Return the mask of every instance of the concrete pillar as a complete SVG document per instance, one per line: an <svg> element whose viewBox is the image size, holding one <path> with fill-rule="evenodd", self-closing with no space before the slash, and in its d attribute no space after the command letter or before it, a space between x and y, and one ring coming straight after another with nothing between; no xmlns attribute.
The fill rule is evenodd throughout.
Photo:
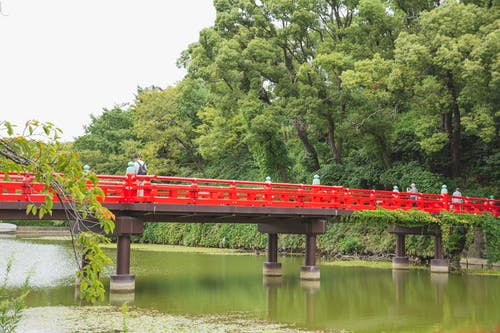
<svg viewBox="0 0 500 333"><path fill-rule="evenodd" d="M267 262L264 262L263 267L263 276L281 276L282 274L281 265L278 261L278 234L273 233L269 233L268 236L267 259Z"/></svg>
<svg viewBox="0 0 500 333"><path fill-rule="evenodd" d="M132 293L135 289L135 276L130 274L130 235L119 235L117 245L117 258L116 275L111 275L110 280L110 293Z"/></svg>
<svg viewBox="0 0 500 333"><path fill-rule="evenodd" d="M397 233L396 236L396 254L394 258L393 256L392 263L392 268L398 270L407 270L409 267L409 260L407 256L405 254L405 234Z"/></svg>
<svg viewBox="0 0 500 333"><path fill-rule="evenodd" d="M435 259L432 259L430 265L430 269L432 273L448 273L449 271L449 261L448 259L444 259L442 241L442 235L438 233L435 237Z"/></svg>
<svg viewBox="0 0 500 333"><path fill-rule="evenodd" d="M130 294L126 297L130 302L131 296L135 290L135 276L130 274L130 239L131 235L141 235L144 229L144 222L136 218L125 216L116 216L116 226L115 231L118 236L117 243L117 248L116 275L111 275L110 280L110 302L115 299L114 294ZM121 300L124 297L120 296Z"/></svg>
<svg viewBox="0 0 500 333"><path fill-rule="evenodd" d="M320 280L320 270L319 266L316 266L316 234L306 234L305 265L301 267L300 276L301 280Z"/></svg>

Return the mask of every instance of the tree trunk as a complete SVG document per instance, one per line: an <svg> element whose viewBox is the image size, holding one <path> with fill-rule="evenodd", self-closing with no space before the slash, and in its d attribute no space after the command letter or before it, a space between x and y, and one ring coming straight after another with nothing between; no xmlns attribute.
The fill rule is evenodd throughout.
<svg viewBox="0 0 500 333"><path fill-rule="evenodd" d="M450 142L452 173L453 178L459 177L460 173L460 143L461 139L460 120L460 114L458 106L455 102L452 105L453 124L453 128L452 137Z"/></svg>
<svg viewBox="0 0 500 333"><path fill-rule="evenodd" d="M329 114L325 117L327 118L328 130L328 144L332 158L337 162L339 162L338 160L340 159L339 152L336 145L335 138L335 125L332 114Z"/></svg>
<svg viewBox="0 0 500 333"><path fill-rule="evenodd" d="M312 166L313 170L311 171L316 171L320 169L319 159L318 158L317 153L314 147L310 142L308 138L306 127L303 122L298 119L293 119L292 122L294 125L297 131L298 136L300 139L312 163Z"/></svg>
<svg viewBox="0 0 500 333"><path fill-rule="evenodd" d="M461 134L460 125L461 121L459 108L457 102L457 95L456 88L453 81L453 77L451 73L448 73L448 79L447 86L449 91L452 96L452 102L450 106L450 110L447 115L445 123L448 136L449 140L450 150L451 173L451 177L455 178L459 176L460 172L459 159L460 161L460 148Z"/></svg>
<svg viewBox="0 0 500 333"><path fill-rule="evenodd" d="M384 137L379 135L375 135L375 137L380 149L380 152L385 169L388 170L392 168L392 165L390 153L390 149L388 148L387 141Z"/></svg>

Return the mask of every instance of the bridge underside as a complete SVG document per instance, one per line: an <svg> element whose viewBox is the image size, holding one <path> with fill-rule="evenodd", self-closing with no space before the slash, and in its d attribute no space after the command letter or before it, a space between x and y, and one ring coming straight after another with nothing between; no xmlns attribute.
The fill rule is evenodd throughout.
<svg viewBox="0 0 500 333"><path fill-rule="evenodd" d="M134 203L105 204L105 206L117 216L130 216L146 222L223 223L240 223L251 224L272 223L311 222L321 220L325 220L329 217L343 215L352 215L352 210L301 208L292 208L248 206L219 206L174 204ZM26 202L0 202L0 220L36 220L40 218L36 215L26 215ZM43 216L44 220L67 220L66 211L61 203L54 203L52 215Z"/></svg>

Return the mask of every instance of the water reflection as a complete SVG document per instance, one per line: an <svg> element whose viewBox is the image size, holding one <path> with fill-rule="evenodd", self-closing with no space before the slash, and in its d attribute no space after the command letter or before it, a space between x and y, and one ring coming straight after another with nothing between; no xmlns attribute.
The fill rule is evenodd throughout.
<svg viewBox="0 0 500 333"><path fill-rule="evenodd" d="M444 332L466 330L473 328L493 331L499 322L498 313L500 306L500 288L499 277L485 276L431 275L428 270L395 271L370 268L321 266L321 281L301 281L298 274L304 258L296 257L282 257L283 276L272 279L262 277L263 256L214 255L190 253L131 251L131 273L136 275L136 293L132 295L109 295L109 302L118 305L128 301L141 308L172 314L193 315L225 314L238 312L253 318L294 324L300 327L321 331L344 330L353 330L357 332L406 331L433 332L437 329ZM30 306L79 304L74 297L74 271L70 248L65 243L39 244L17 241L7 244L1 238L2 254L9 248L15 248L19 253L44 252L49 262L38 264L50 267L59 272L51 281L57 281L53 287L33 290L27 300ZM106 250L111 259L115 257L115 250ZM104 279L103 284L109 287L109 279Z"/></svg>
<svg viewBox="0 0 500 333"><path fill-rule="evenodd" d="M306 280L301 280L301 287L303 291L305 300L305 322L308 327L312 327L316 324L315 315L315 296L320 290L320 281Z"/></svg>
<svg viewBox="0 0 500 333"><path fill-rule="evenodd" d="M278 319L278 291L281 286L282 282L282 276L263 276L263 285L265 289L266 293L266 315L267 319L274 321Z"/></svg>
<svg viewBox="0 0 500 333"><path fill-rule="evenodd" d="M72 283L74 278L77 265L71 250L69 248L52 244L39 244L26 241L20 241L13 237L0 236L0 281L4 280L8 262L12 259L12 265L7 284L10 287L18 287L22 285L28 276L31 287L51 287L64 284L68 285Z"/></svg>
<svg viewBox="0 0 500 333"><path fill-rule="evenodd" d="M395 300L397 305L404 305L406 296L405 295L406 282L407 282L409 274L409 270L392 270L392 277L395 288Z"/></svg>

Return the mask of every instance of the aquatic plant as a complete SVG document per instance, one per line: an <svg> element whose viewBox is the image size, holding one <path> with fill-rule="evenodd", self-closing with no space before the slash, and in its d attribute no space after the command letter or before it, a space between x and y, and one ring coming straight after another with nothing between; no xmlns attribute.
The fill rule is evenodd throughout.
<svg viewBox="0 0 500 333"><path fill-rule="evenodd" d="M5 273L4 279L0 287L0 333L9 333L15 331L22 317L23 311L25 308L25 304L24 300L29 292L29 279L30 275L27 276L20 290L14 294L9 293L7 286L8 278L12 268L13 262L13 256L11 255L8 260Z"/></svg>

